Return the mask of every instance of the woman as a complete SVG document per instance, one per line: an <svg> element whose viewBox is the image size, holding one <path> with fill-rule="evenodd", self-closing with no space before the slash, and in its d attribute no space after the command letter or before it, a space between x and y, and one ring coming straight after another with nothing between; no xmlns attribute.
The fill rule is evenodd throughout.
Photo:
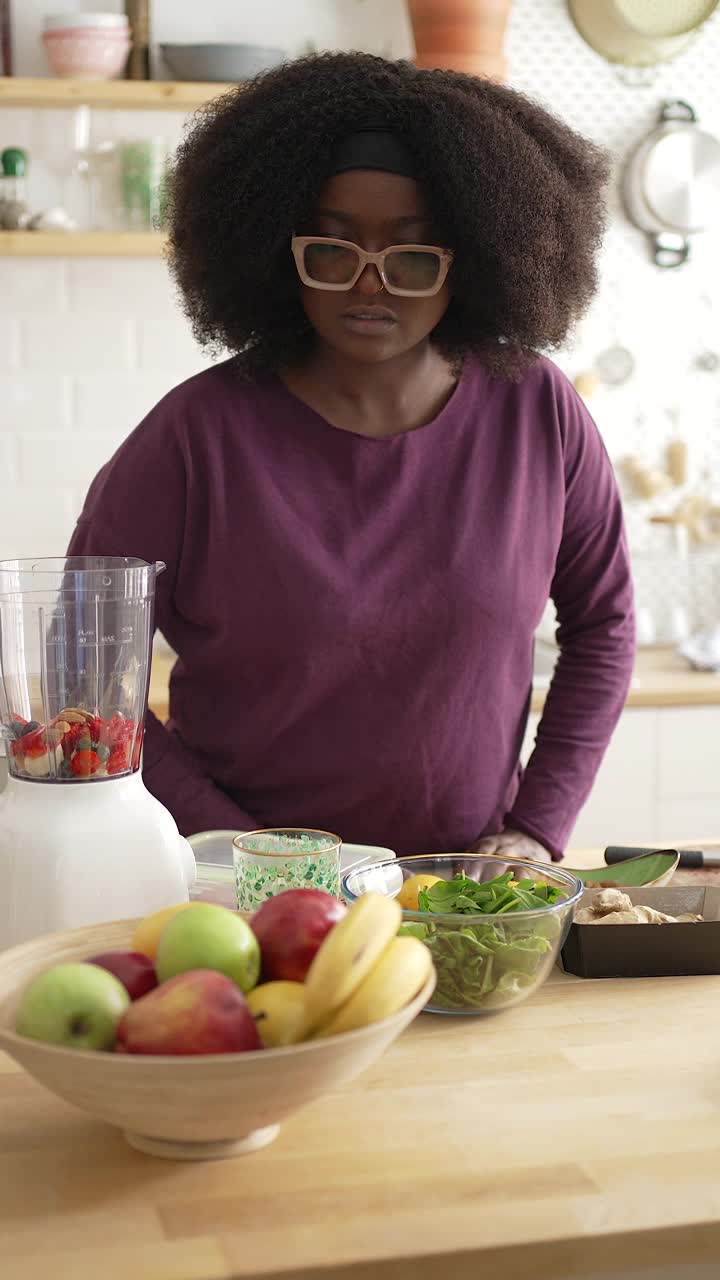
<svg viewBox="0 0 720 1280"><path fill-rule="evenodd" d="M149 716L145 752L145 783L174 813L182 831L298 824L335 829L348 841L382 844L404 853L471 848L546 859L560 857L625 701L633 657L632 593L619 496L598 432L567 380L539 351L559 346L593 294L606 165L602 154L536 105L492 82L357 54L331 54L287 65L226 96L199 118L180 150L169 197L172 268L197 338L232 357L177 387L151 412L94 481L72 543L73 554L125 554L168 563L159 585L157 624L177 653L167 729ZM557 606L561 655L531 760L523 776L518 762L530 700L534 634L550 595Z"/></svg>

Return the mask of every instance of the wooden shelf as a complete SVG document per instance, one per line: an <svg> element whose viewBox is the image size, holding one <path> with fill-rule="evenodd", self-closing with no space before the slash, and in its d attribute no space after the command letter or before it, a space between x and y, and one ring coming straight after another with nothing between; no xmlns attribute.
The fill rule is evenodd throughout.
<svg viewBox="0 0 720 1280"><path fill-rule="evenodd" d="M78 257L84 256L133 257L160 257L164 251L165 237L160 233L151 231L143 232L53 232L31 231L8 232L0 232L0 256Z"/></svg>
<svg viewBox="0 0 720 1280"><path fill-rule="evenodd" d="M65 78L0 77L0 106L46 108L70 108L84 103L94 108L156 109L169 109L191 111L201 107L233 86L217 83L111 80L107 81L93 81Z"/></svg>

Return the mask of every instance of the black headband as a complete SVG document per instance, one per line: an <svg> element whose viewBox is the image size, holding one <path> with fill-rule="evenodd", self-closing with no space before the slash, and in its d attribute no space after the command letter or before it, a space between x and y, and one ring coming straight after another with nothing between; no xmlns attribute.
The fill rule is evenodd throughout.
<svg viewBox="0 0 720 1280"><path fill-rule="evenodd" d="M417 167L409 150L401 137L382 124L367 124L348 134L337 142L329 170L330 176L355 169L366 169L384 171L415 179L417 175Z"/></svg>

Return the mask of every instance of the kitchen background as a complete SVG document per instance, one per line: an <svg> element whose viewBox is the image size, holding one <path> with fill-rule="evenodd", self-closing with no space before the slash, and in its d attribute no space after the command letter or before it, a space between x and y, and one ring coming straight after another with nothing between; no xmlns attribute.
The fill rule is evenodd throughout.
<svg viewBox="0 0 720 1280"><path fill-rule="evenodd" d="M677 269L661 271L652 263L648 237L626 220L616 179L629 152L655 125L664 98L688 99L706 130L720 134L720 9L682 55L640 76L616 68L592 51L573 27L565 0L513 0L505 46L508 83L540 100L614 153L617 172L610 194L611 216L602 256L600 293L570 347L554 357L577 383L602 432L623 487L636 579L642 642L676 643L697 629L720 621L720 329L717 312L720 277L720 240L714 230L693 237L690 262ZM145 412L174 384L207 365L177 305L162 257L18 257L0 256L0 550L3 556L56 554L64 548L91 478ZM405 0L263 0L262 4L209 0L201 6L172 0L152 0L151 17L154 41L226 40L278 44L278 32L289 57L324 47L360 48L396 57L414 56L413 37ZM0 104L0 147L21 146L30 154L29 197L34 210L64 203L82 221L88 195L81 176L70 178L88 119L71 110L19 108ZM92 144L159 137L173 147L183 132L184 112L93 109L89 119ZM46 76L49 68L39 37L48 0L10 0L14 75ZM668 447L679 443L687 449L686 477L674 485L666 478ZM64 1L65 11L124 11L120 0ZM661 822L655 801L652 820L643 812L634 825L649 839ZM701 518L678 524L657 522L678 512ZM153 72L165 77L167 70L154 53ZM625 815L623 831L607 838L632 839Z"/></svg>

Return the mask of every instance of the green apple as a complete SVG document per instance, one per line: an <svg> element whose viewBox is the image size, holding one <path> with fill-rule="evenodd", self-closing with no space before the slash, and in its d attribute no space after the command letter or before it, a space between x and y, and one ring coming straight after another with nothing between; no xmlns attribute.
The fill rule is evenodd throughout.
<svg viewBox="0 0 720 1280"><path fill-rule="evenodd" d="M16 1017L15 1029L19 1035L65 1047L87 1050L112 1050L115 1044L117 1026L130 1001L127 990L115 976L105 969L87 962L73 963L61 963L42 973L31 982L23 994Z"/></svg>
<svg viewBox="0 0 720 1280"><path fill-rule="evenodd" d="M225 907L204 903L193 903L184 911L171 918L160 936L156 959L156 971L160 983L190 970L209 969L222 973L235 982L244 993L250 990L257 984L260 971L260 952L259 945L250 927L242 918Z"/></svg>

